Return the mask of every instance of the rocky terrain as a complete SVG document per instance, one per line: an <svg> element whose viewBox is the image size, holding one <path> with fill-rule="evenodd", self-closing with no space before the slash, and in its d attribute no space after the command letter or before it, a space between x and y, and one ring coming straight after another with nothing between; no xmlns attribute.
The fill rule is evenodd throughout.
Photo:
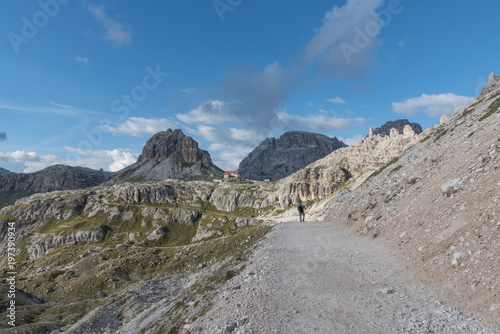
<svg viewBox="0 0 500 334"><path fill-rule="evenodd" d="M443 282L448 285L449 299L458 301L468 310L479 310L493 318L500 319L500 266L500 247L498 242L500 235L500 138L500 92L498 89L482 95L473 104L456 112L448 122L434 128L429 136L403 153L358 187L344 193L330 206L325 219L349 226L360 233L376 238L382 238L390 245L397 248L402 257L421 270L429 280Z"/></svg>
<svg viewBox="0 0 500 334"><path fill-rule="evenodd" d="M396 129L399 134L404 134L404 130L407 125L410 126L413 131L417 135L423 132L422 127L417 123L412 123L408 121L410 120L404 119L400 119L395 121L390 121L379 127L373 130L370 134L372 135L389 136L391 135L391 130Z"/></svg>
<svg viewBox="0 0 500 334"><path fill-rule="evenodd" d="M300 332L362 331L367 328L377 328L379 332L402 333L497 333L500 325L499 272L499 250L500 138L500 91L493 88L498 77L493 77L483 93L469 106L457 110L438 125L418 135L408 123L401 132L394 128L385 137L371 133L356 145L339 149L280 181L266 182L186 177L209 162L181 132L161 133L165 140L150 139L137 164L112 182L86 189L36 194L0 210L0 233L1 267L5 268L7 222L16 224L18 309L16 330L8 329L4 323L0 324L6 333L205 333L262 333L296 329ZM295 202L305 200L308 220L314 218L325 222L310 224L285 224L276 229L255 249L254 245L279 221L296 220ZM174 165L185 179L155 181L167 174L161 167ZM0 307L6 308L6 286L1 284ZM178 152L176 146L162 145L172 139L184 148Z"/></svg>
<svg viewBox="0 0 500 334"><path fill-rule="evenodd" d="M203 150L199 149L197 142L190 137L185 136L180 129L170 130L158 133L151 138L146 144L136 163L119 172L114 181L158 181L168 179L175 179L189 177L194 175L201 176L208 176L214 178L222 178L223 174L222 170L213 164L209 153Z"/></svg>
<svg viewBox="0 0 500 334"><path fill-rule="evenodd" d="M353 234L349 227L329 222L288 222L275 227L257 246L245 263L235 268L236 275L225 283L223 287L209 296L213 305L208 313L201 317L195 317L197 311L205 305L201 299L192 298L182 316L186 325L181 327L179 333L389 333L438 333L456 334L483 333L493 334L499 328L483 319L481 315L464 312L455 304L443 301L440 286L421 281L418 269L408 265L380 240L368 241L364 238Z"/></svg>
<svg viewBox="0 0 500 334"><path fill-rule="evenodd" d="M395 130L391 131L389 136L374 135L370 128L370 135L353 146L342 148L300 170L296 173L280 181L279 195L284 207L296 203L300 200L316 200L325 198L337 193L340 188L344 188L349 185L353 186L361 183L373 172L377 170L395 158L402 152L427 136L431 130L417 135L407 123L402 134Z"/></svg>
<svg viewBox="0 0 500 334"><path fill-rule="evenodd" d="M347 145L337 139L314 133L295 131L283 134L279 139L271 138L266 139L239 164L239 171L242 178L262 181L267 178L274 180L281 179L291 174L338 149Z"/></svg>
<svg viewBox="0 0 500 334"><path fill-rule="evenodd" d="M89 188L104 183L112 177L112 173L93 170L88 168L64 166L62 165L55 165L34 173L10 173L0 174L0 208L4 206L12 204L18 199L36 193L41 193L59 190L69 190Z"/></svg>

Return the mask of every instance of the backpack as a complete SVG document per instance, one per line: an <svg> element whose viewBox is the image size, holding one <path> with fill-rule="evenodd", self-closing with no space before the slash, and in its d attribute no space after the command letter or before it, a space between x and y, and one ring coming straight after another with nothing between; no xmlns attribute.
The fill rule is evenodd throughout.
<svg viewBox="0 0 500 334"><path fill-rule="evenodd" d="M299 204L297 208L298 208L299 212L302 212L300 213L304 212L304 210L305 206L303 204Z"/></svg>

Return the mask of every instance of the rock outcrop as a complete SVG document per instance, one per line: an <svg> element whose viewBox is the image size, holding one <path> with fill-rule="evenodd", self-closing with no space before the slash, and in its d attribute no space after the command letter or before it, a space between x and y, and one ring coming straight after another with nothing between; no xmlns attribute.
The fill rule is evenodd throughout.
<svg viewBox="0 0 500 334"><path fill-rule="evenodd" d="M377 174L333 201L325 220L348 226L362 234L383 240L398 251L401 257L425 275L430 282L452 286L451 298L461 303L466 310L480 311L492 319L500 320L500 297L498 293L500 265L500 190L500 86L495 86L500 77L490 77L490 82L476 102L465 108L458 108L444 124L433 127L427 138L407 149Z"/></svg>
<svg viewBox="0 0 500 334"><path fill-rule="evenodd" d="M105 182L111 178L113 173L97 171L89 168L64 166L65 165L55 165L34 173L4 173L0 174L0 207L12 204L18 199L36 193L43 193L62 190L69 190L84 189L96 186Z"/></svg>
<svg viewBox="0 0 500 334"><path fill-rule="evenodd" d="M279 139L271 138L266 139L240 163L239 168L240 174L242 178L262 181L268 178L275 180L281 179L296 172L300 169L340 148L348 146L336 138L331 138L320 134L297 131L284 133Z"/></svg>
<svg viewBox="0 0 500 334"><path fill-rule="evenodd" d="M320 159L281 181L279 190L280 202L283 208L300 200L321 199L329 196L336 192L343 184L352 178L362 178L358 182L383 166L399 155L403 151L421 140L428 135L429 131L417 135L408 123L401 134L394 128L389 131L390 136L372 135L370 130L370 135L353 146L338 149L322 159Z"/></svg>
<svg viewBox="0 0 500 334"><path fill-rule="evenodd" d="M406 119L400 119L395 121L390 121L386 123L380 127L373 130L372 135L389 136L391 135L391 130L394 129L400 134L404 134L404 129L407 125L410 126L417 135L423 132L422 127L417 123L411 123Z"/></svg>
<svg viewBox="0 0 500 334"><path fill-rule="evenodd" d="M222 178L223 174L222 170L213 164L209 152L199 149L198 144L195 140L190 137L185 136L179 128L175 130L169 129L169 130L155 134L146 144L136 163L120 171L115 181L127 180L128 181L154 181L201 176L206 176L216 178Z"/></svg>
<svg viewBox="0 0 500 334"><path fill-rule="evenodd" d="M487 85L481 92L478 98L479 100L486 96L487 95L492 92L500 89L500 76L495 76L493 72L489 75L489 79Z"/></svg>
<svg viewBox="0 0 500 334"><path fill-rule="evenodd" d="M68 190L83 189L93 187L103 183L111 178L113 173L97 171L89 168L77 167L73 167L61 165L55 165L34 173L20 174L16 173L0 174L0 191L29 191L33 193L39 193L63 190Z"/></svg>

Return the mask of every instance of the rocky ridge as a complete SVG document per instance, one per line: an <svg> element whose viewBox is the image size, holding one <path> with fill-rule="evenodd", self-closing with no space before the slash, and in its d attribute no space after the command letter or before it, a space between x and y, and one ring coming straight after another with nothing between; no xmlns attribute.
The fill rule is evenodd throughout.
<svg viewBox="0 0 500 334"><path fill-rule="evenodd" d="M136 163L119 172L114 181L158 181L169 179L183 178L197 176L206 176L214 178L222 178L223 174L222 170L213 164L209 152L199 149L198 143L190 137L185 136L181 129L174 130L170 129L169 130L155 134L146 144Z"/></svg>
<svg viewBox="0 0 500 334"><path fill-rule="evenodd" d="M18 199L36 193L42 193L60 190L66 190L83 189L93 187L103 183L110 179L113 174L108 172L101 172L89 168L55 165L33 173L10 173L0 174L0 207L12 204Z"/></svg>
<svg viewBox="0 0 500 334"><path fill-rule="evenodd" d="M396 129L399 134L404 134L406 126L410 126L414 133L418 135L423 132L422 127L417 123L412 123L408 121L410 120L404 119L398 119L400 120L386 122L384 125L375 129L370 129L370 134L371 136L375 135L379 135L383 137L386 136L390 136L392 129Z"/></svg>
<svg viewBox="0 0 500 334"><path fill-rule="evenodd" d="M490 80L490 84L481 96L466 108L459 108L447 122L434 128L427 137L384 166L378 173L357 187L344 192L329 204L325 219L349 226L362 234L377 238L382 238L399 252L408 263L424 272L427 279L447 286L448 298L462 305L467 310L479 310L491 319L500 319L500 266L500 246L497 241L500 236L500 195L500 138L498 130L500 126L500 87Z"/></svg>
<svg viewBox="0 0 500 334"><path fill-rule="evenodd" d="M298 170L338 149L347 145L337 139L314 133L295 131L284 133L279 139L271 138L267 138L239 164L239 171L242 178L262 181L267 178L274 180L281 179L296 172Z"/></svg>
<svg viewBox="0 0 500 334"><path fill-rule="evenodd" d="M342 148L300 170L296 173L280 181L279 195L284 207L301 201L322 199L332 195L345 186L347 182L359 184L371 174L395 158L402 152L427 136L431 130L416 135L411 126L407 124L402 134L394 128L388 136L374 135L371 131L369 136L359 141L356 145Z"/></svg>

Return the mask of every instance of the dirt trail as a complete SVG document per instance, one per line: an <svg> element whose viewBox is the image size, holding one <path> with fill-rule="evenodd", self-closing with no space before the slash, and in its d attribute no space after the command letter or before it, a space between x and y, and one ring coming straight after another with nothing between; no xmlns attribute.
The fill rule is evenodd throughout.
<svg viewBox="0 0 500 334"><path fill-rule="evenodd" d="M186 332L201 333L500 333L499 329L468 314L463 314L453 305L444 305L433 290L420 282L410 268L405 268L388 248L383 245L383 240L373 240L357 236L346 227L324 222L291 222L276 226L259 245L240 274L231 279L212 302L214 306L205 316L186 326Z"/></svg>

